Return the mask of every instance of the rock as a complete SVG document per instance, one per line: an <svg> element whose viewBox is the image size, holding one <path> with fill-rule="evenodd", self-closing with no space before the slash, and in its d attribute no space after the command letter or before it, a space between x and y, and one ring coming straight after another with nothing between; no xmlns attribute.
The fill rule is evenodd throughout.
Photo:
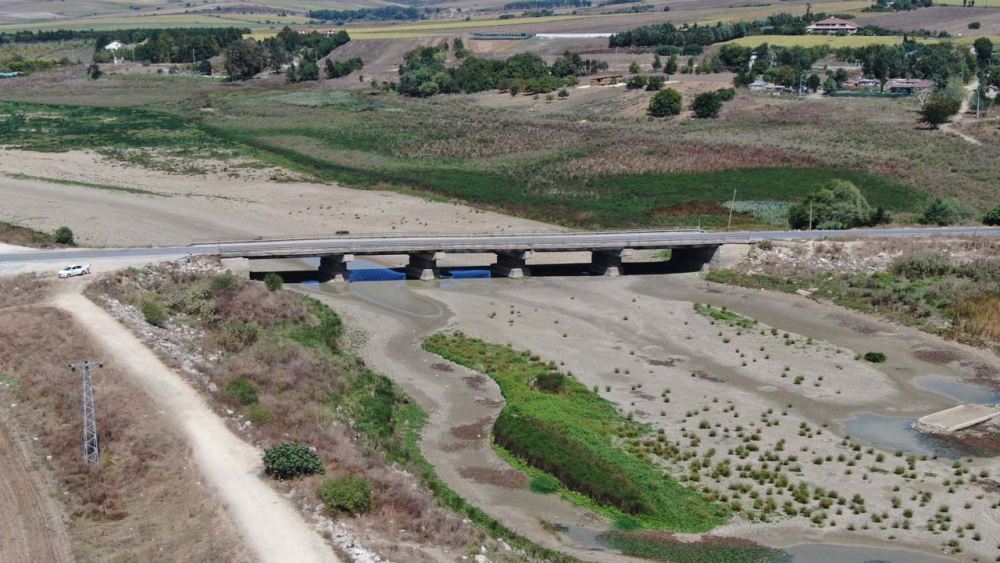
<svg viewBox="0 0 1000 563"><path fill-rule="evenodd" d="M491 561L483 555L481 554L477 554L474 559L475 563L491 563Z"/></svg>
<svg viewBox="0 0 1000 563"><path fill-rule="evenodd" d="M808 298L812 296L813 292L809 290L803 289L798 289L795 293L799 295Z"/></svg>

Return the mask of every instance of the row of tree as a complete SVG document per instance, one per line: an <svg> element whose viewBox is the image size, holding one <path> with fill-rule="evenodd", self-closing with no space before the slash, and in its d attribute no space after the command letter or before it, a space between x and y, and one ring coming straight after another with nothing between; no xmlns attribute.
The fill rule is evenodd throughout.
<svg viewBox="0 0 1000 563"><path fill-rule="evenodd" d="M721 111L724 102L734 99L736 92L731 88L725 88L714 91L701 93L695 96L690 107L696 117L704 119L718 117ZM657 92L650 101L647 112L651 117L667 117L679 115L683 108L683 97L676 89L668 88Z"/></svg>
<svg viewBox="0 0 1000 563"><path fill-rule="evenodd" d="M310 18L326 21L332 21L341 23L355 21L413 20L419 20L425 17L421 11L413 7L385 6L377 8L364 8L353 10L312 10L308 12Z"/></svg>
<svg viewBox="0 0 1000 563"><path fill-rule="evenodd" d="M223 53L225 71L230 81L247 80L266 70L277 72L285 65L299 58L299 65L289 67L289 81L318 80L320 72L318 61L328 55L335 49L350 41L350 36L346 31L342 30L335 34L328 36L315 32L305 35L299 34L286 26L277 36L258 41L250 39L240 41L226 48Z"/></svg>
<svg viewBox="0 0 1000 563"><path fill-rule="evenodd" d="M590 7L592 4L590 0L523 0L504 4L503 9L509 11L558 8L569 7Z"/></svg>

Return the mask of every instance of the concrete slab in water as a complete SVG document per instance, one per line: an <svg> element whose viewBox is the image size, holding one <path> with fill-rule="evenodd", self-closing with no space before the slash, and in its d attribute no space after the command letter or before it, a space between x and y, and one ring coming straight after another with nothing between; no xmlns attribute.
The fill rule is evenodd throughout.
<svg viewBox="0 0 1000 563"><path fill-rule="evenodd" d="M1000 415L1000 409L982 405L969 404L955 407L923 417L918 420L918 425L924 426L934 430L949 432L957 431L989 420Z"/></svg>

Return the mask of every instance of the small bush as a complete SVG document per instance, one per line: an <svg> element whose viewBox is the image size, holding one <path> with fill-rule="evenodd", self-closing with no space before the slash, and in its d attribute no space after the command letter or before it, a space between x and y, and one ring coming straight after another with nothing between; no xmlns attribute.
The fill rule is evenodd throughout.
<svg viewBox="0 0 1000 563"><path fill-rule="evenodd" d="M283 281L281 276L274 272L268 272L265 276L263 281L268 290L272 291L277 291L282 289Z"/></svg>
<svg viewBox="0 0 1000 563"><path fill-rule="evenodd" d="M259 335L259 329L258 325L237 319L232 319L227 321L222 325L218 339L218 344L225 350L229 352L237 352L253 344L257 339Z"/></svg>
<svg viewBox="0 0 1000 563"><path fill-rule="evenodd" d="M976 215L974 208L955 198L938 198L931 202L925 210L920 223L943 226L970 222Z"/></svg>
<svg viewBox="0 0 1000 563"><path fill-rule="evenodd" d="M214 278L209 287L211 293L218 293L232 288L236 286L238 282L237 277L230 273L224 273Z"/></svg>
<svg viewBox="0 0 1000 563"><path fill-rule="evenodd" d="M939 253L927 251L914 251L902 255L895 259L890 266L889 270L892 274L913 280L947 275L952 272L953 265L949 256Z"/></svg>
<svg viewBox="0 0 1000 563"><path fill-rule="evenodd" d="M154 326L162 327L167 320L167 316L162 307L157 303L153 301L145 301L141 307L141 312L146 322Z"/></svg>
<svg viewBox="0 0 1000 563"><path fill-rule="evenodd" d="M318 490L319 499L323 502L326 511L330 513L337 512L346 512L354 515L363 514L372 506L372 494L370 481L363 478L349 475L339 479L325 479Z"/></svg>
<svg viewBox="0 0 1000 563"><path fill-rule="evenodd" d="M57 229L54 234L55 242L59 244L68 245L75 245L74 236L72 231L69 227L63 226Z"/></svg>
<svg viewBox="0 0 1000 563"><path fill-rule="evenodd" d="M326 473L321 458L306 445L284 440L281 444L267 449L263 458L263 462L266 474L275 478L284 480L302 476Z"/></svg>
<svg viewBox="0 0 1000 563"><path fill-rule="evenodd" d="M243 416L248 420L255 425L261 426L273 423L276 419L276 416L269 410L258 403L254 403L246 407L243 411Z"/></svg>
<svg viewBox="0 0 1000 563"><path fill-rule="evenodd" d="M989 226L1000 226L1000 205L998 205L986 213L983 219L983 224Z"/></svg>
<svg viewBox="0 0 1000 563"><path fill-rule="evenodd" d="M224 389L225 394L243 405L252 405L258 403L259 399L259 392L257 386L251 381L245 377L241 376L233 379L228 382Z"/></svg>
<svg viewBox="0 0 1000 563"><path fill-rule="evenodd" d="M551 393L559 393L565 386L565 375L559 372L550 372L537 375L536 380L536 386L541 391Z"/></svg>
<svg viewBox="0 0 1000 563"><path fill-rule="evenodd" d="M866 361L873 363L883 363L887 361L887 355L881 352L868 352L863 356Z"/></svg>
<svg viewBox="0 0 1000 563"><path fill-rule="evenodd" d="M551 494L558 491L560 484L558 480L549 475L539 475L531 478L529 482L529 489L535 493L544 494Z"/></svg>

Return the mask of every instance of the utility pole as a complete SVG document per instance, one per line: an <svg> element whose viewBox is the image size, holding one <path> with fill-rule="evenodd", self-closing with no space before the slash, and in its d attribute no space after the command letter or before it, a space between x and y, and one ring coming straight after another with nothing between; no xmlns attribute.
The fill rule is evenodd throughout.
<svg viewBox="0 0 1000 563"><path fill-rule="evenodd" d="M95 413L92 383L92 369L104 367L101 362L92 362L84 361L68 365L71 370L81 372L82 378L83 428L83 446L85 463L97 462L99 458L99 447Z"/></svg>
<svg viewBox="0 0 1000 563"><path fill-rule="evenodd" d="M809 230L811 231L813 227L813 203L814 202L810 201L809 220Z"/></svg>
<svg viewBox="0 0 1000 563"><path fill-rule="evenodd" d="M732 221L733 213L735 206L737 189L734 187L734 193L732 202L730 208L730 212L727 227L727 231L731 230L731 225Z"/></svg>

